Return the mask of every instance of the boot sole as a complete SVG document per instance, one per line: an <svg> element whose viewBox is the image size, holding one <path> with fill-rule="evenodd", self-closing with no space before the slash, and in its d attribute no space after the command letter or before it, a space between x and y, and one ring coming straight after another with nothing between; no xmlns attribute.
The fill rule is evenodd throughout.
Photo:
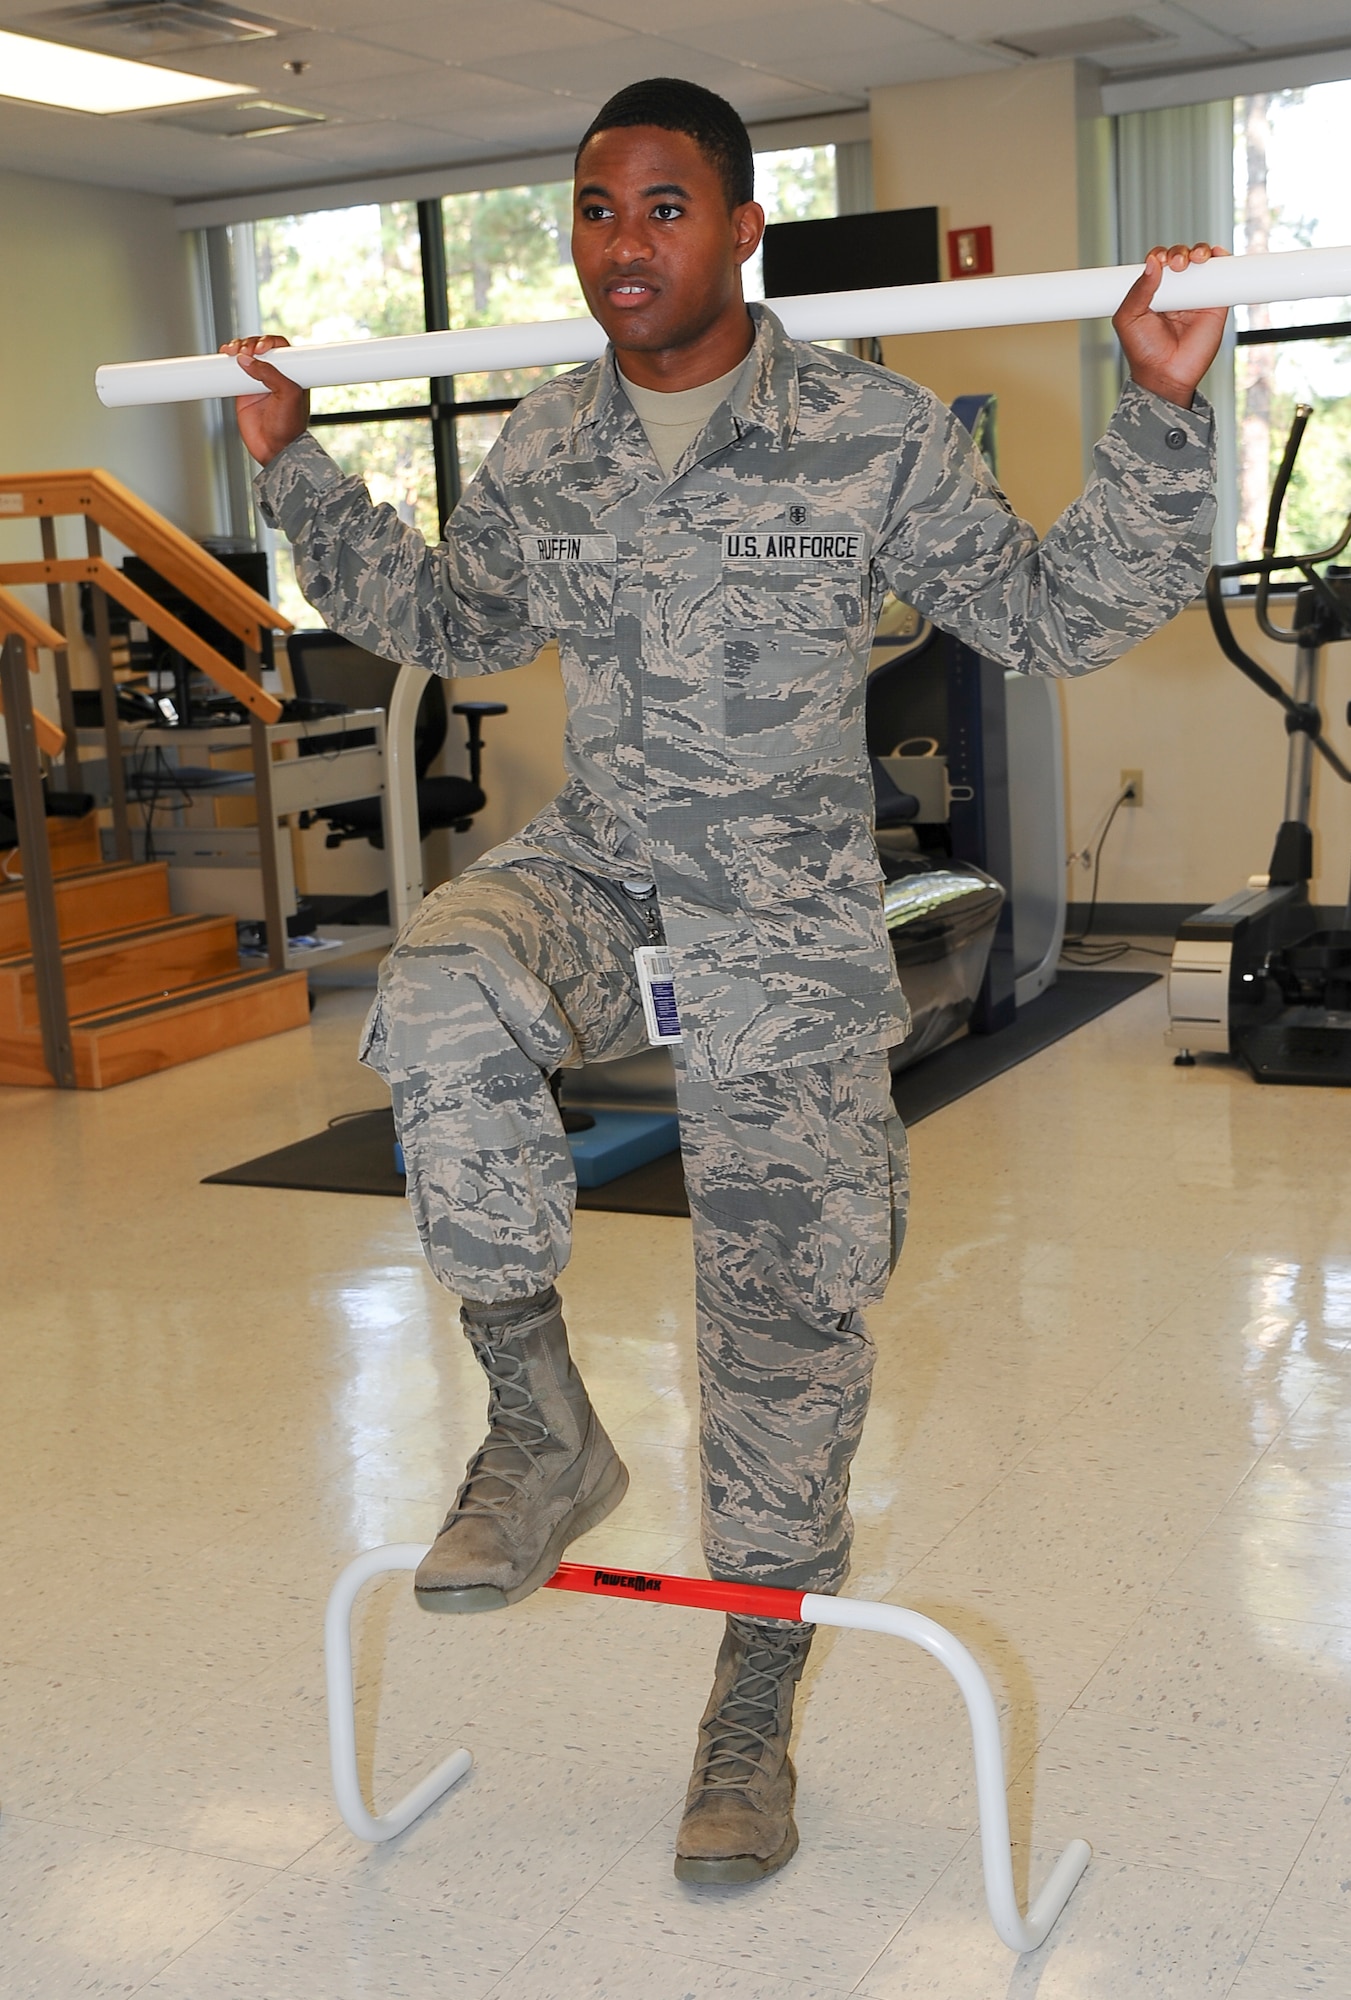
<svg viewBox="0 0 1351 2000"><path fill-rule="evenodd" d="M782 1868L798 1849L799 1837L795 1822L790 1817L787 1835L781 1847L771 1856L764 1858L746 1855L722 1858L684 1857L677 1855L674 1865L676 1879L707 1885L746 1883L762 1879Z"/></svg>
<svg viewBox="0 0 1351 2000"><path fill-rule="evenodd" d="M521 1583L507 1590L487 1585L459 1588L414 1588L414 1594L419 1607L435 1613L468 1614L509 1608L535 1592L554 1574L569 1544L602 1522L623 1500L629 1485L629 1471L616 1455L609 1471L584 1504L569 1515L556 1528L538 1562Z"/></svg>

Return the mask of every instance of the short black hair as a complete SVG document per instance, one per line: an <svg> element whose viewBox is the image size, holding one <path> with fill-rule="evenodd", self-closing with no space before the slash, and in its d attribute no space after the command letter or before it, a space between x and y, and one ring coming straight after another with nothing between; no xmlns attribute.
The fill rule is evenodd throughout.
<svg viewBox="0 0 1351 2000"><path fill-rule="evenodd" d="M613 95L596 115L577 148L577 159L590 140L601 132L622 127L650 126L690 136L713 164L722 179L730 209L754 199L754 156L749 134L742 118L728 101L700 85L682 79L659 77L633 83Z"/></svg>

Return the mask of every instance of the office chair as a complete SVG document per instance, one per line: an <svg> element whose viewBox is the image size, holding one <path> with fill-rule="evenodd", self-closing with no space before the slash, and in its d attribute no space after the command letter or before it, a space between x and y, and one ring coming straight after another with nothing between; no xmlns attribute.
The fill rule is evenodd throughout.
<svg viewBox="0 0 1351 2000"><path fill-rule="evenodd" d="M470 777L427 775L445 742L448 728L444 683L432 675L420 699L414 731L414 754L419 832L422 839L438 827L464 832L487 802L481 784L483 718L507 713L507 705L497 702L461 702L449 711L467 720ZM287 636L287 647L296 694L302 700L341 705L350 709L381 707L388 711L401 666L375 655L330 631L298 631ZM330 828L325 844L335 848L350 839L363 839L379 850L385 843L380 799L374 797L332 804L302 817L303 825L322 818Z"/></svg>

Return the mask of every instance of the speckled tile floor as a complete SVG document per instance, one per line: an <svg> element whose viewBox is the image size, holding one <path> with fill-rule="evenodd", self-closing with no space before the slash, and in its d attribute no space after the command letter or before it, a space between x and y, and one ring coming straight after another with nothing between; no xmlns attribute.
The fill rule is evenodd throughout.
<svg viewBox="0 0 1351 2000"><path fill-rule="evenodd" d="M951 1624L986 1666L1003 1713L1020 1887L1077 1833L1096 1857L1050 1941L1018 1961L985 1920L965 1725L942 1671L896 1644L847 1632L817 1643L799 1716L801 1854L778 1878L748 1890L695 1891L673 1881L669 1852L719 1621L543 1594L500 1620L428 1621L399 1582L374 1589L358 1617L360 1757L378 1801L461 1739L477 1756L473 1774L401 1838L374 1852L346 1834L328 1790L320 1631L325 1592L346 1555L383 1541L430 1538L481 1424L482 1396L447 1300L427 1278L406 1213L392 1201L200 1186L201 1175L289 1141L383 1094L352 1057L363 993L325 989L310 1028L98 1096L0 1091L5 1168L0 1324L0 1990L9 2000L143 1994L162 2000L894 2000L1274 1999L1351 1993L1351 1099L1337 1092L1262 1090L1224 1065L1169 1066L1158 986L916 1128L912 1237L876 1329L881 1354L874 1409L856 1473L856 1595L892 1597ZM581 1362L634 1475L625 1508L578 1551L646 1567L697 1567L688 1227L676 1220L583 1214L565 1293Z"/></svg>

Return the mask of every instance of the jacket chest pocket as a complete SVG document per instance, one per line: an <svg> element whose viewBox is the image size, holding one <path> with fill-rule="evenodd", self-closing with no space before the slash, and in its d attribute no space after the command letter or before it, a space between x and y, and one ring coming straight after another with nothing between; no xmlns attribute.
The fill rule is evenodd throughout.
<svg viewBox="0 0 1351 2000"><path fill-rule="evenodd" d="M617 570L616 537L602 534L558 535L531 532L521 534L520 543L525 566L528 614L532 627L550 634L561 631L601 632L613 628Z"/></svg>
<svg viewBox="0 0 1351 2000"><path fill-rule="evenodd" d="M779 571L767 573L744 570L725 564L722 577L725 622L728 631L771 629L789 639L797 635L837 635L861 624L864 576L856 569L842 569L839 573Z"/></svg>
<svg viewBox="0 0 1351 2000"><path fill-rule="evenodd" d="M728 568L723 579L725 634L722 649L723 721L729 744L762 770L791 769L841 750L845 700L850 683L851 636L861 624L863 589L858 573L742 575Z"/></svg>

